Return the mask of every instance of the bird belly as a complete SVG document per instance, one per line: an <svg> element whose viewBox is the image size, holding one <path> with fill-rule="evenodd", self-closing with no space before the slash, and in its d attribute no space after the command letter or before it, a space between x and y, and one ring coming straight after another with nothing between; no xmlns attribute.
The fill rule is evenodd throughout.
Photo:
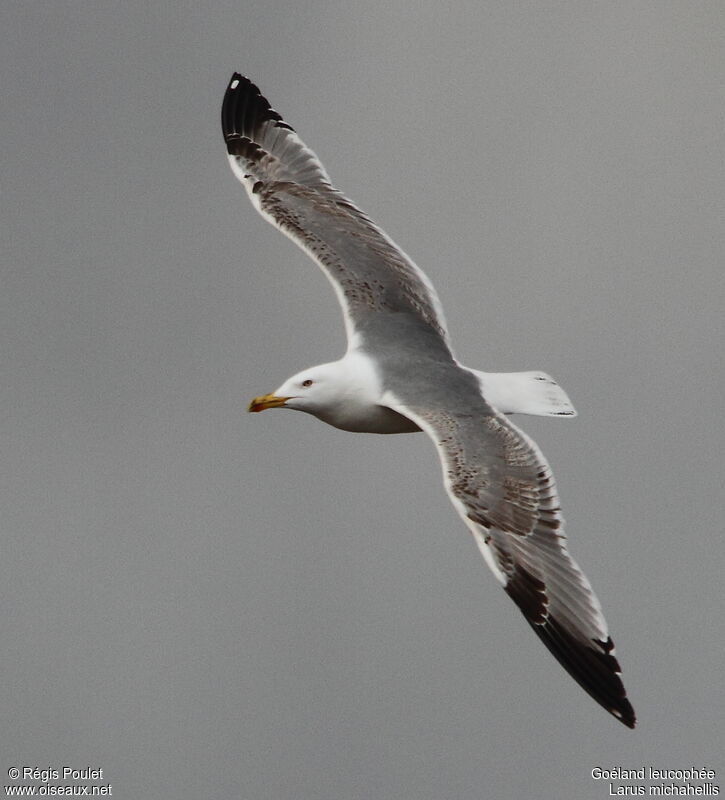
<svg viewBox="0 0 725 800"><path fill-rule="evenodd" d="M417 424L403 415L387 407L378 405L371 405L358 409L349 409L344 413L316 414L322 421L339 429L351 432L386 434L391 434L417 432L421 430Z"/></svg>

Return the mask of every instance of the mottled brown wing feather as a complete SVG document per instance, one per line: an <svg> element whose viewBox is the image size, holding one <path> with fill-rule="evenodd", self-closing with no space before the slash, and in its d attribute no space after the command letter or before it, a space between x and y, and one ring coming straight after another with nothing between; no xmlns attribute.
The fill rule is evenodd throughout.
<svg viewBox="0 0 725 800"><path fill-rule="evenodd" d="M600 606L588 580L567 550L557 492L551 469L533 440L481 402L481 414L453 414L392 402L392 408L414 420L435 442L442 462L445 486L454 505L474 535L484 557L535 632L567 671L599 704L630 728L635 726L635 713L626 696L612 642Z"/></svg>
<svg viewBox="0 0 725 800"><path fill-rule="evenodd" d="M247 78L235 73L229 83L222 107L222 128L232 170L245 186L257 210L310 255L332 282L345 313L348 338L358 335L363 327L375 326L370 316L399 311L417 315L447 342L447 332L440 302L430 281L408 256L366 215L331 185L330 179L320 161Z"/></svg>

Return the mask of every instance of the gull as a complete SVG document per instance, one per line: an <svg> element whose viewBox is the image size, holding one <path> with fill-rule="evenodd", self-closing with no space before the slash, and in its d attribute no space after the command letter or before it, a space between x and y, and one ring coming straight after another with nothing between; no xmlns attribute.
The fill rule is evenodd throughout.
<svg viewBox="0 0 725 800"><path fill-rule="evenodd" d="M464 367L453 354L439 298L426 274L364 213L334 186L321 162L247 78L235 72L227 87L221 112L223 135L232 172L242 182L256 211L303 249L319 266L332 284L343 311L348 346L342 359L305 369L288 379L274 392L253 399L249 411L283 408L302 411L344 431L390 434L424 431L434 442L441 462L445 487L451 502L471 532L488 566L547 648L591 697L629 728L635 727L635 715L620 677L621 672L603 613L589 582L568 552L558 495L550 466L534 441L507 418L512 413L569 417L576 413L567 395L551 377L543 372L489 373Z"/></svg>

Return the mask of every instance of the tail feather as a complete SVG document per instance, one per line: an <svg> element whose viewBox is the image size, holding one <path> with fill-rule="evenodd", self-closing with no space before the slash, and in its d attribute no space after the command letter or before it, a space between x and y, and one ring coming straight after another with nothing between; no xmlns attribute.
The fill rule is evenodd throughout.
<svg viewBox="0 0 725 800"><path fill-rule="evenodd" d="M506 414L516 413L541 416L551 416L572 417L578 415L567 394L552 377L545 373L537 371L502 373L488 373L474 370L481 386L481 390L485 400L499 411Z"/></svg>

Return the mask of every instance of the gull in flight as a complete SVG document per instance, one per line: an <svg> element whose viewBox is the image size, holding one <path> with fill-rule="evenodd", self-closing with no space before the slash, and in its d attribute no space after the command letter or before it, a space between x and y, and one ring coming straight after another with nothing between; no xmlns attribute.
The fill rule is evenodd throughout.
<svg viewBox="0 0 725 800"><path fill-rule="evenodd" d="M488 566L547 648L591 697L629 728L635 727L635 713L627 698L602 609L586 577L567 551L559 500L551 469L536 443L507 419L513 413L567 417L576 414L566 394L551 377L541 372L487 373L463 367L453 354L438 295L427 277L381 228L334 187L323 165L248 79L235 72L227 87L220 116L231 168L260 214L307 252L330 280L342 307L348 346L341 360L305 369L287 380L275 392L253 399L249 411L282 408L300 410L345 431L387 434L423 431L433 440L441 460L445 488L456 510L469 528Z"/></svg>

